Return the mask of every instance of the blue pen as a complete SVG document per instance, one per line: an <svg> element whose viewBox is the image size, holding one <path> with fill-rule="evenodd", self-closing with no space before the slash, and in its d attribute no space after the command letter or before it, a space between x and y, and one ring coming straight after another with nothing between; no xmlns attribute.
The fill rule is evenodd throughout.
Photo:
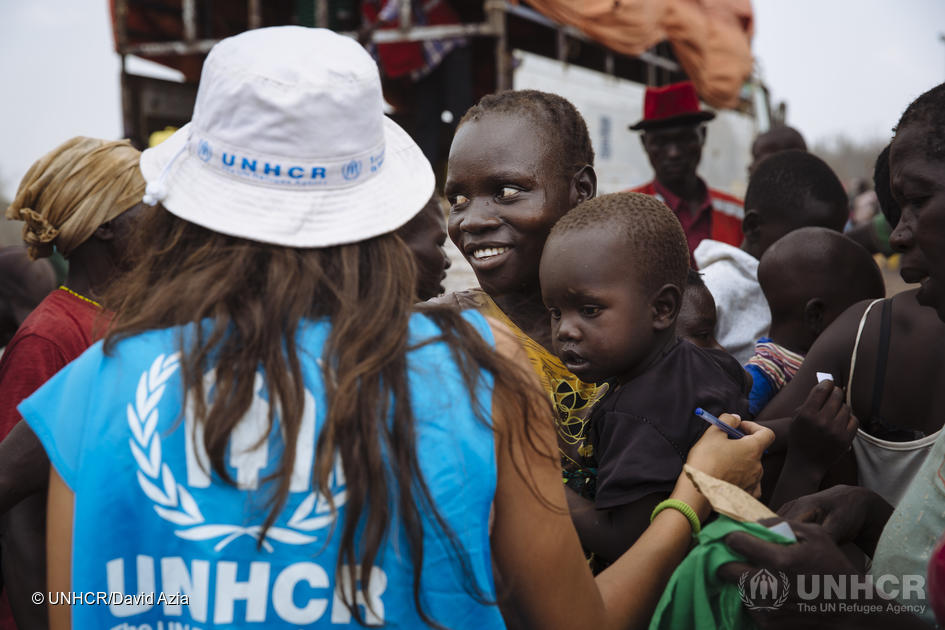
<svg viewBox="0 0 945 630"><path fill-rule="evenodd" d="M702 418L708 422L718 427L728 434L731 439L738 439L746 436L743 433L721 421L719 418L701 408L696 408L694 414Z"/></svg>

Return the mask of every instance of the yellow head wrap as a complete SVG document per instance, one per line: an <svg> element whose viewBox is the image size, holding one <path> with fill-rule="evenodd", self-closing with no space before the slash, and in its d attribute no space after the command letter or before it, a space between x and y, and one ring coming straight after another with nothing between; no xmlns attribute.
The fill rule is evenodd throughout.
<svg viewBox="0 0 945 630"><path fill-rule="evenodd" d="M146 185L139 169L140 153L127 140L111 142L87 137L76 137L67 141L35 162L21 181L15 199L6 212L7 219L24 220L23 238L33 259L50 255L53 243L66 258L77 247L91 237L97 228L140 202Z"/></svg>

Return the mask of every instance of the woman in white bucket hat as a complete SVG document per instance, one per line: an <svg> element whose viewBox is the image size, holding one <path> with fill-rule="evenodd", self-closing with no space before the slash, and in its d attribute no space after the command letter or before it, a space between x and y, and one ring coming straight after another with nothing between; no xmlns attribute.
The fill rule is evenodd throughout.
<svg viewBox="0 0 945 630"><path fill-rule="evenodd" d="M142 256L114 294L115 322L106 339L66 368L19 408L52 460L49 524L50 590L97 594L94 605L50 606L52 627L113 628L187 626L292 628L357 623L398 627L502 628L501 610L528 628L612 627L643 623L664 581L689 544L689 520L666 510L633 550L594 581L583 558L561 489L550 409L512 335L475 312L414 311L415 265L404 243L391 233L424 207L433 189L433 172L411 140L382 114L378 70L357 43L326 31L283 26L248 32L219 43L206 60L192 123L141 157L149 204L158 204L142 222ZM696 466L749 486L757 479L764 440L752 435L736 442L711 429L689 455ZM696 490L685 488L681 497L702 509Z"/></svg>

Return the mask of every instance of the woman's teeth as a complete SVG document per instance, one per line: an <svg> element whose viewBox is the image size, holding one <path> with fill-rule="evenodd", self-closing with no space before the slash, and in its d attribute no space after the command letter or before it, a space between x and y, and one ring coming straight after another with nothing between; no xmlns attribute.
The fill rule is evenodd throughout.
<svg viewBox="0 0 945 630"><path fill-rule="evenodd" d="M497 248L486 248L478 249L474 251L473 256L477 260L490 257L496 256L505 252L510 248L506 247L499 247Z"/></svg>

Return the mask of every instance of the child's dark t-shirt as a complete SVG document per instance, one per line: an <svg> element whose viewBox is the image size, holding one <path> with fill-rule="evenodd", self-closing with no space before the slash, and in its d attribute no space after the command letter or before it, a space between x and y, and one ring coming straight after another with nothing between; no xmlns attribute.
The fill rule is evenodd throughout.
<svg viewBox="0 0 945 630"><path fill-rule="evenodd" d="M718 416L722 413L735 413L746 419L750 418L747 395L751 387L750 379L736 359L722 351L702 349L686 341L679 342L643 374L608 393L593 411L589 423L589 435L598 469L595 502L597 509L609 509L633 502L649 494L672 491L690 449L710 425L693 413L698 406Z"/></svg>

